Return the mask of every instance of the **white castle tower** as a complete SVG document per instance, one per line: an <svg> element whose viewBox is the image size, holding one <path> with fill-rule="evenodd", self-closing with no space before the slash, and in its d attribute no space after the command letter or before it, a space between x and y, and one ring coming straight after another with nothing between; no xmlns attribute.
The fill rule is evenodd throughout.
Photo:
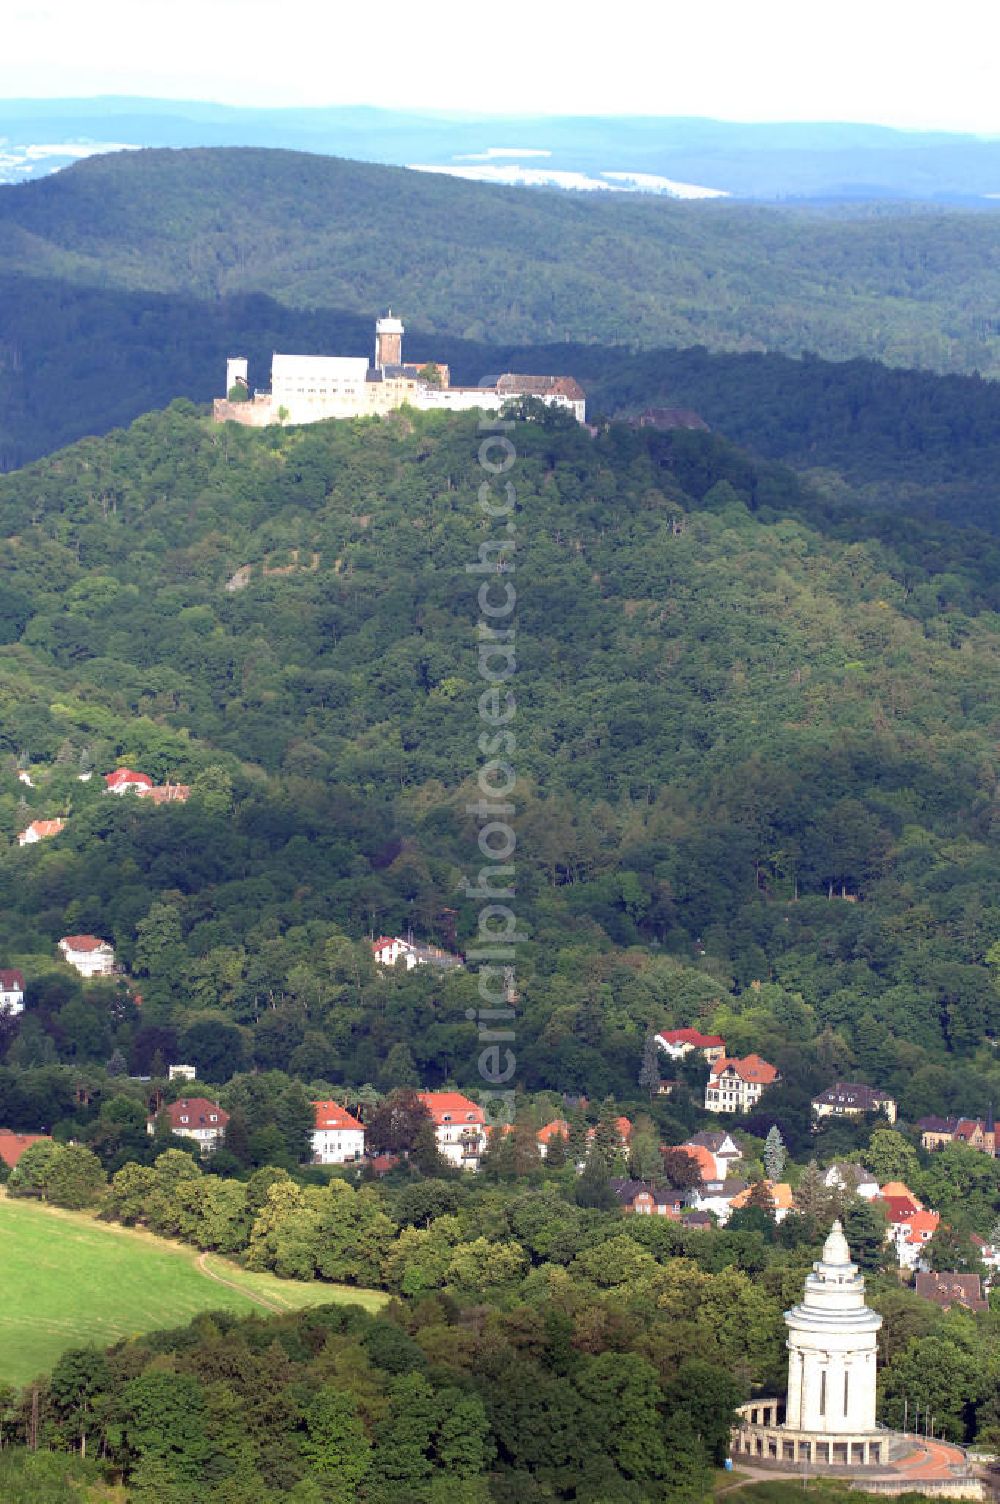
<svg viewBox="0 0 1000 1504"><path fill-rule="evenodd" d="M796 1431L853 1436L876 1429L876 1343L882 1317L865 1306L863 1277L852 1260L840 1220L834 1222L821 1257L806 1280L803 1302L785 1314L789 1363L785 1426Z"/></svg>

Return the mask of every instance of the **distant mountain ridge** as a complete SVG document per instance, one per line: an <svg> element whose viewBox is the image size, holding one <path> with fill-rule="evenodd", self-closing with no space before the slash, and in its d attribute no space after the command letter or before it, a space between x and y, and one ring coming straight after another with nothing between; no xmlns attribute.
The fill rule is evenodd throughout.
<svg viewBox="0 0 1000 1504"><path fill-rule="evenodd" d="M257 109L200 102L121 97L9 101L0 102L0 183L36 178L70 163L86 150L119 145L180 148L226 146L278 147L403 166L416 165L476 173L476 163L550 172L555 186L623 188L622 175L639 191L677 193L670 185L758 200L950 200L987 205L1000 191L1000 138L842 123L744 123L685 117L528 116L475 116L433 111L399 111L368 107Z"/></svg>

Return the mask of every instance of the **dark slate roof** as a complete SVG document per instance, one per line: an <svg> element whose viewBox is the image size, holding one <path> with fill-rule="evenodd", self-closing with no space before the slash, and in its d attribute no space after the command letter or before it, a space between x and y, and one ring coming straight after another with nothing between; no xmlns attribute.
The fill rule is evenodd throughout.
<svg viewBox="0 0 1000 1504"><path fill-rule="evenodd" d="M988 1301L982 1295L980 1275L952 1272L919 1272L916 1277L916 1293L946 1309L955 1304L974 1311L986 1311L989 1307Z"/></svg>
<svg viewBox="0 0 1000 1504"><path fill-rule="evenodd" d="M889 1094L863 1083L838 1082L812 1099L814 1104L851 1107L864 1111L874 1110L883 1103L891 1100Z"/></svg>

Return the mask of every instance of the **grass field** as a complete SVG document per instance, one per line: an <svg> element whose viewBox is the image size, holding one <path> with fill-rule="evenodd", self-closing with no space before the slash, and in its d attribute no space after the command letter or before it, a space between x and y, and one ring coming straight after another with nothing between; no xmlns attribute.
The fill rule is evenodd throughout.
<svg viewBox="0 0 1000 1504"><path fill-rule="evenodd" d="M0 1203L0 1263L5 1275L0 1311L0 1382L23 1383L48 1369L64 1349L91 1343L104 1346L124 1336L184 1324L202 1311L223 1309L242 1315L281 1312L335 1302L360 1304L370 1311L380 1308L388 1298L379 1292L312 1282L285 1281L265 1274L250 1274L223 1258L154 1237L147 1233L95 1222L89 1215L59 1211L31 1202L1 1198Z"/></svg>

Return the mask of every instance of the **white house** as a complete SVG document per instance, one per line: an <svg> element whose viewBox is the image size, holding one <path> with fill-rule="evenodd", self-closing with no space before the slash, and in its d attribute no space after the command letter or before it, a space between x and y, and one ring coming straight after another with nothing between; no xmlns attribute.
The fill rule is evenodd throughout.
<svg viewBox="0 0 1000 1504"><path fill-rule="evenodd" d="M450 1163L464 1169L477 1170L486 1142L485 1115L482 1108L459 1092L421 1092L416 1095L430 1113L435 1129L435 1135L439 1151Z"/></svg>
<svg viewBox="0 0 1000 1504"><path fill-rule="evenodd" d="M853 1162L837 1162L829 1166L824 1175L823 1182L826 1187L846 1191L868 1201L874 1200L879 1194L878 1182L872 1174L861 1165Z"/></svg>
<svg viewBox="0 0 1000 1504"><path fill-rule="evenodd" d="M196 1140L202 1154L211 1153L222 1144L230 1115L217 1104L201 1097L179 1100L163 1107L162 1112L166 1117L174 1134ZM156 1130L156 1117L149 1117L147 1121L147 1132L152 1136Z"/></svg>
<svg viewBox="0 0 1000 1504"><path fill-rule="evenodd" d="M313 1101L315 1125L312 1135L312 1162L318 1164L339 1164L358 1160L363 1156L365 1144L365 1130L364 1125L333 1100Z"/></svg>
<svg viewBox="0 0 1000 1504"><path fill-rule="evenodd" d="M374 960L378 966L393 967L402 959L407 972L419 965L429 965L445 969L451 969L463 966L462 959L438 947L393 937L382 936L371 942Z"/></svg>
<svg viewBox="0 0 1000 1504"><path fill-rule="evenodd" d="M168 1080L172 1081L178 1079L189 1081L194 1081L197 1075L196 1066L184 1063L168 1065Z"/></svg>
<svg viewBox="0 0 1000 1504"><path fill-rule="evenodd" d="M752 1054L742 1058L721 1058L712 1065L705 1096L705 1107L707 1111L746 1114L755 1106L764 1090L781 1078L777 1069L758 1055Z"/></svg>
<svg viewBox="0 0 1000 1504"><path fill-rule="evenodd" d="M120 768L105 776L106 792L120 796L132 792L137 793L143 791L147 791L153 787L153 780L148 775L125 768Z"/></svg>
<svg viewBox="0 0 1000 1504"><path fill-rule="evenodd" d="M706 1150L714 1162L711 1179L724 1180L732 1167L742 1159L742 1152L730 1134L723 1130L704 1130L692 1135L680 1147L687 1149L693 1148Z"/></svg>
<svg viewBox="0 0 1000 1504"><path fill-rule="evenodd" d="M90 935L72 935L62 938L58 943L58 948L66 962L86 978L112 974L115 964L115 955L113 947L103 939Z"/></svg>
<svg viewBox="0 0 1000 1504"><path fill-rule="evenodd" d="M896 1121L897 1105L894 1099L887 1093L863 1083L837 1082L812 1100L812 1111L817 1122L827 1117L859 1118L867 1114L883 1113L891 1124Z"/></svg>
<svg viewBox="0 0 1000 1504"><path fill-rule="evenodd" d="M47 820L38 820L31 822L28 827L17 834L18 846L23 847L57 835L65 828L66 820L59 818Z"/></svg>
<svg viewBox="0 0 1000 1504"><path fill-rule="evenodd" d="M657 1047L675 1061L683 1058L693 1052L700 1053L710 1065L725 1055L725 1043L721 1036L703 1034L695 1028L681 1028L661 1031L654 1036Z"/></svg>
<svg viewBox="0 0 1000 1504"><path fill-rule="evenodd" d="M24 980L23 975L20 971L11 969L1 969L0 974L0 1014L11 1016L19 1015L24 1009Z"/></svg>

